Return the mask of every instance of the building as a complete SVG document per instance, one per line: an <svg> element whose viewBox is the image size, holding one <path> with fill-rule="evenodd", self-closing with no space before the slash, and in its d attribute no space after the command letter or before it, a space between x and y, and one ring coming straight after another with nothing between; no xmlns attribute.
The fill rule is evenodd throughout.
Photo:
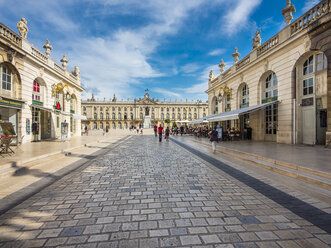
<svg viewBox="0 0 331 248"><path fill-rule="evenodd" d="M1 75L0 82L0 122L11 122L17 135L19 142L41 141L40 140L61 138L61 123L68 123L69 132L67 136L81 135L80 112L81 93L83 89L80 85L80 75L79 68L75 67L74 73L66 69L68 61L64 54L62 61L62 66L56 63L50 56L52 47L47 39L44 47L45 53L39 50L27 41L28 28L26 19L22 18L17 24L19 35L0 22L0 71Z"/></svg>
<svg viewBox="0 0 331 248"><path fill-rule="evenodd" d="M267 41L261 44L260 30L253 39L253 48L250 54L239 60L240 55L237 48L232 55L235 63L232 67L225 71L223 59L219 65L221 74L215 77L211 71L207 92L209 101L209 115L208 120L218 122L225 128L238 128L243 132L249 128L252 132L252 139L262 141L272 141L291 144L330 144L331 140L331 7L330 1L324 0L293 22L292 13L296 10L290 1L286 1L286 6L282 11L287 26Z"/></svg>
<svg viewBox="0 0 331 248"><path fill-rule="evenodd" d="M101 101L95 100L92 94L92 98L82 102L82 108L81 112L88 118L82 121L82 128L88 127L88 129L127 129L131 125L135 126L144 125L144 121L146 124L146 118L150 119L150 127L161 124L165 125L166 118L170 120L170 126L172 126L173 122L187 120L191 120L203 117L208 114L208 106L207 102L198 101L194 102L176 102L161 101L150 97L148 93L146 93L143 98L135 99L132 101L129 100L125 101L118 101L114 95L112 101Z"/></svg>

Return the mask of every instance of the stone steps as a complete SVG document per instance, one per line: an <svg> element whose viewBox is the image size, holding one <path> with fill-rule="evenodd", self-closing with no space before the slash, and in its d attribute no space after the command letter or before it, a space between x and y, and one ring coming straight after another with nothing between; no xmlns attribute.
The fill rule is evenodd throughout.
<svg viewBox="0 0 331 248"><path fill-rule="evenodd" d="M315 170L298 165L288 163L283 161L272 159L254 154L248 153L225 147L219 146L218 144L216 151L229 156L272 171L304 182L319 188L326 190L331 190L331 174L324 172ZM194 141L194 142L210 147L209 143L198 141Z"/></svg>

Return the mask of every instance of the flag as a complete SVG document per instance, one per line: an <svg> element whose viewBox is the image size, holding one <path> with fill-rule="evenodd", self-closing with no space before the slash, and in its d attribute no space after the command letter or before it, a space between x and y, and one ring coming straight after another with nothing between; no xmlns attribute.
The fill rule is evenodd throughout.
<svg viewBox="0 0 331 248"><path fill-rule="evenodd" d="M149 92L151 90L149 89L145 89L145 92Z"/></svg>

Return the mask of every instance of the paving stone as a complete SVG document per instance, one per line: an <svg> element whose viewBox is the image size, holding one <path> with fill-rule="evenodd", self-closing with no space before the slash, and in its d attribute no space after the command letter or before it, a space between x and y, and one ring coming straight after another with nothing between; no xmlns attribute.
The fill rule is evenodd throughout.
<svg viewBox="0 0 331 248"><path fill-rule="evenodd" d="M89 236L85 236L79 235L81 236L77 236L69 237L67 243L68 244L78 244L85 243L87 241L88 237Z"/></svg>
<svg viewBox="0 0 331 248"><path fill-rule="evenodd" d="M202 244L202 243L198 235L189 235L185 236L181 236L179 237L182 245L195 245Z"/></svg>
<svg viewBox="0 0 331 248"><path fill-rule="evenodd" d="M91 235L89 239L88 238L88 242L94 242L107 241L109 239L109 235L107 234L100 234L96 235Z"/></svg>
<svg viewBox="0 0 331 248"><path fill-rule="evenodd" d="M58 246L62 245L66 242L68 238L52 238L48 239L48 240L45 245L46 247L51 246Z"/></svg>
<svg viewBox="0 0 331 248"><path fill-rule="evenodd" d="M139 242L140 247L144 247L153 248L159 247L159 243L157 238L149 238L147 239L140 239Z"/></svg>
<svg viewBox="0 0 331 248"><path fill-rule="evenodd" d="M164 237L160 238L160 246L163 247L179 247L181 245L180 241L178 237Z"/></svg>
<svg viewBox="0 0 331 248"><path fill-rule="evenodd" d="M63 229L64 228L57 228L55 229L47 229L42 231L41 234L37 237L40 238L45 238L58 237L59 235Z"/></svg>
<svg viewBox="0 0 331 248"><path fill-rule="evenodd" d="M82 234L84 230L84 227L66 227L68 228L64 228L60 235L62 237L64 237L77 236Z"/></svg>
<svg viewBox="0 0 331 248"><path fill-rule="evenodd" d="M204 243L207 244L212 244L219 243L221 242L218 236L214 234L215 235L202 235L201 237Z"/></svg>
<svg viewBox="0 0 331 248"><path fill-rule="evenodd" d="M171 236L172 235L183 235L187 234L187 229L185 228L174 228L170 229Z"/></svg>

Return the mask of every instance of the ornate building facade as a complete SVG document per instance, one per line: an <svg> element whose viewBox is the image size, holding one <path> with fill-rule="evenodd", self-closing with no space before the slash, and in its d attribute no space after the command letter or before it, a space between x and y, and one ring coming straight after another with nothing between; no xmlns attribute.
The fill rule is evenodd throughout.
<svg viewBox="0 0 331 248"><path fill-rule="evenodd" d="M253 39L253 48L250 54L239 60L240 55L237 48L233 54L235 64L225 71L223 59L219 65L221 74L215 77L211 71L207 92L209 101L210 116L206 120L218 122L225 128L237 128L243 130L251 127L253 140L270 141L292 144L330 144L331 138L331 1L324 0L293 22L292 14L296 9L288 0L282 12L287 26L262 45L259 31Z"/></svg>
<svg viewBox="0 0 331 248"><path fill-rule="evenodd" d="M69 136L81 135L80 113L81 93L83 89L80 85L80 74L78 66L73 72L66 70L68 60L64 55L62 61L62 66L56 63L50 56L52 47L47 39L44 47L45 53L39 50L35 47L27 40L28 28L27 21L23 18L17 23L17 27L20 34L17 34L0 22L0 71L1 75L0 82L0 121L12 123L19 142L39 141L45 139L53 139L61 137L61 123L68 123Z"/></svg>
<svg viewBox="0 0 331 248"><path fill-rule="evenodd" d="M135 126L143 125L146 116L150 116L151 126L165 124L166 119L170 119L170 126L172 126L173 122L187 120L191 120L203 117L208 114L208 106L207 102L198 101L196 102L173 102L161 101L150 97L148 93L146 93L143 98L135 99L132 101L129 100L125 101L117 101L116 96L110 101L99 101L94 99L92 94L92 98L82 102L81 109L82 114L87 117L87 120L82 120L82 128L88 127L88 129L128 129L131 125Z"/></svg>

